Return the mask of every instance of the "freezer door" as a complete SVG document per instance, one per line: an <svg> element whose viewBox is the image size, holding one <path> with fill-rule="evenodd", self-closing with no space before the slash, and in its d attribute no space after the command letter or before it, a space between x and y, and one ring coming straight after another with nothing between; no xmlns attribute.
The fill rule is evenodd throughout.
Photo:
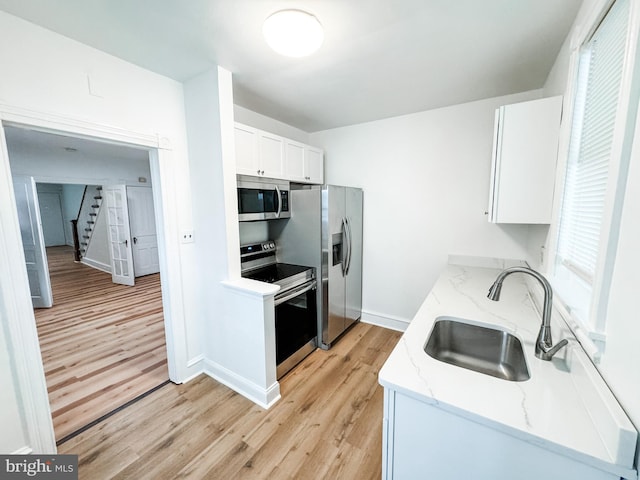
<svg viewBox="0 0 640 480"><path fill-rule="evenodd" d="M324 197L323 208L323 261L326 261L326 284L324 285L327 297L325 301L326 309L323 314L322 342L326 345L331 344L345 329L345 256L346 252L345 209L345 195L343 187L327 186L323 193Z"/></svg>
<svg viewBox="0 0 640 480"><path fill-rule="evenodd" d="M362 303L362 265L363 243L363 193L361 189L353 188L347 188L345 196L345 215L347 227L348 255L346 268L347 272L345 280L345 329L354 323L361 317Z"/></svg>

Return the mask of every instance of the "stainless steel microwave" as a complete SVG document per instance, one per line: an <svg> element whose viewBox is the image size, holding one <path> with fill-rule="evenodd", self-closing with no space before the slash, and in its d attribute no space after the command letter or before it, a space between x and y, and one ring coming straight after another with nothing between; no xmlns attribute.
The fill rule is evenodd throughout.
<svg viewBox="0 0 640 480"><path fill-rule="evenodd" d="M288 181L283 180L246 176L238 176L237 188L239 219L241 221L253 221L286 218L290 218L290 207L289 198L290 185Z"/></svg>

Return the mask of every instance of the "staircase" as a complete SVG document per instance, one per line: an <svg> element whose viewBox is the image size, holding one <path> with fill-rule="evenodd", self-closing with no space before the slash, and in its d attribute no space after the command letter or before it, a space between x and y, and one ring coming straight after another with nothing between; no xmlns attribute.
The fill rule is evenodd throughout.
<svg viewBox="0 0 640 480"><path fill-rule="evenodd" d="M79 260L86 255L95 226L96 221L102 204L102 186L87 185L83 199L81 204L76 222L76 227L78 239L78 243L76 251L76 260Z"/></svg>

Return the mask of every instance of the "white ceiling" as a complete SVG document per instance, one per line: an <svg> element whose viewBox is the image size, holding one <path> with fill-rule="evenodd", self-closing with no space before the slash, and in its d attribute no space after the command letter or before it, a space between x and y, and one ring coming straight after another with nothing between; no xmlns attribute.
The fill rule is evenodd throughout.
<svg viewBox="0 0 640 480"><path fill-rule="evenodd" d="M183 81L217 64L233 72L235 103L309 132L404 114L542 87L582 0L55 0L0 0L0 9L161 74ZM317 16L325 30L325 41L320 51L304 60L282 57L269 50L261 36L261 24L269 14L284 8L304 9Z"/></svg>
<svg viewBox="0 0 640 480"><path fill-rule="evenodd" d="M105 162L122 161L126 162L139 161L149 161L149 155L147 150L90 139L86 139L55 134L30 129L8 126L4 127L8 149L10 156L15 153L38 155L53 159L62 157L73 158L80 162L88 157L100 159Z"/></svg>

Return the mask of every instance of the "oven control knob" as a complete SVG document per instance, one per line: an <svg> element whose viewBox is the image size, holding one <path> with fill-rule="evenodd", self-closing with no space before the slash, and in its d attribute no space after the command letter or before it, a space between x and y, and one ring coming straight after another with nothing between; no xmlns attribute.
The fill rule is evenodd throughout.
<svg viewBox="0 0 640 480"><path fill-rule="evenodd" d="M274 249L275 248L275 244L272 242L271 241L270 245L269 245L271 249Z"/></svg>

